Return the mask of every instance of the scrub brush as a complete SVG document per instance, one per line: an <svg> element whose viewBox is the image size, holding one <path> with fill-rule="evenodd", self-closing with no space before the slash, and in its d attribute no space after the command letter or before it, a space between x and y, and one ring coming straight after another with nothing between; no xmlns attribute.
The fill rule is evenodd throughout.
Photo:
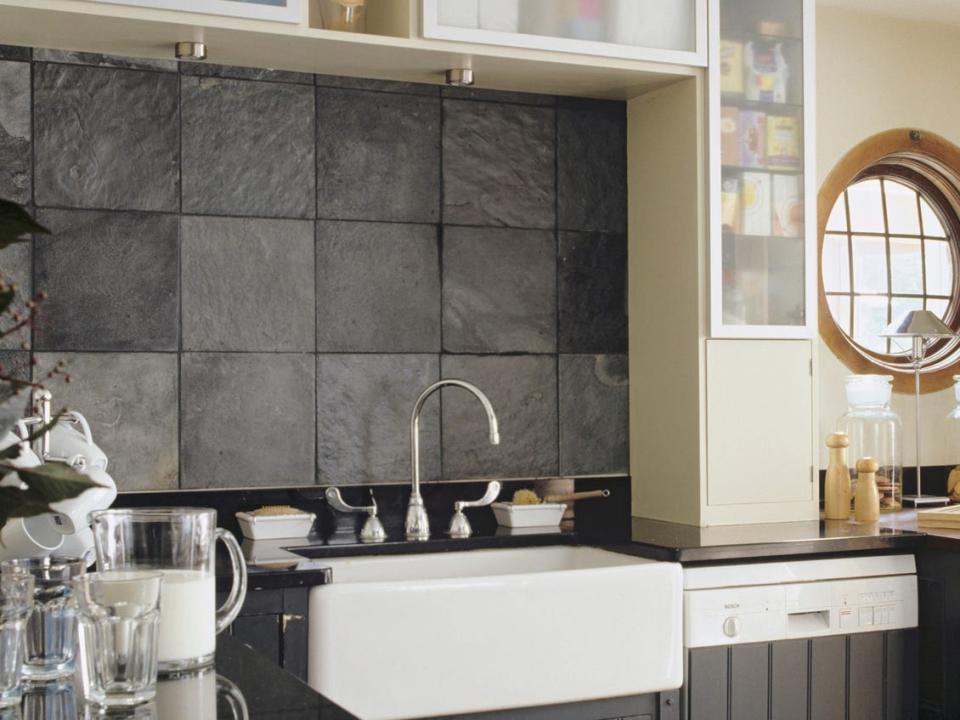
<svg viewBox="0 0 960 720"><path fill-rule="evenodd" d="M512 503L516 505L534 505L541 504L542 501L538 494L534 491L529 489L520 489L514 492L512 499Z"/></svg>
<svg viewBox="0 0 960 720"><path fill-rule="evenodd" d="M553 495L548 495L542 499L535 491L527 489L520 489L515 492L512 499L513 505L535 505L543 503L554 503L569 502L583 499L596 498L605 498L610 496L610 490L599 490L569 493Z"/></svg>
<svg viewBox="0 0 960 720"><path fill-rule="evenodd" d="M249 513L250 515L257 516L269 516L292 515L302 515L304 512L291 506L285 505L268 505L260 508Z"/></svg>

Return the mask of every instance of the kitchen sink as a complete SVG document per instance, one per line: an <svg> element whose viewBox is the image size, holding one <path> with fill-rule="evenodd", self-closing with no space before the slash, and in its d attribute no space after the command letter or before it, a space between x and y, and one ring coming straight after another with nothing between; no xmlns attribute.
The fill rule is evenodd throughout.
<svg viewBox="0 0 960 720"><path fill-rule="evenodd" d="M561 546L329 559L333 582L310 590L309 684L364 720L382 720L498 710L636 695L677 688L682 684L682 578L680 566L586 547Z"/></svg>

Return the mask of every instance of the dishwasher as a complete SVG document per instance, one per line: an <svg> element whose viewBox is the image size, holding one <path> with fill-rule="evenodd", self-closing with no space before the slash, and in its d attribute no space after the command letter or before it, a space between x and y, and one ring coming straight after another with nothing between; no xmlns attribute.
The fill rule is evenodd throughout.
<svg viewBox="0 0 960 720"><path fill-rule="evenodd" d="M684 567L684 618L685 674L682 715L689 720L911 720L918 716L918 602L915 558L911 555L877 555L835 558Z"/></svg>

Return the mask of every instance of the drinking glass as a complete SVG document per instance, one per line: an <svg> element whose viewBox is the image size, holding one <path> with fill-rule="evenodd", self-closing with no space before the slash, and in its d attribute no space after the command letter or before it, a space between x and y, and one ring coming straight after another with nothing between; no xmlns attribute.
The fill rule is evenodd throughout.
<svg viewBox="0 0 960 720"><path fill-rule="evenodd" d="M0 574L0 708L19 704L22 693L22 670L25 627L33 608L33 579L31 575L20 574Z"/></svg>
<svg viewBox="0 0 960 720"><path fill-rule="evenodd" d="M95 705L108 707L136 705L151 700L156 694L157 670L157 641L159 624L162 575L157 572L135 571L104 571L79 576L73 582L78 619L78 646L79 674L86 700Z"/></svg>
<svg viewBox="0 0 960 720"><path fill-rule="evenodd" d="M188 507L111 509L92 513L98 567L104 570L148 570L162 572L163 578L158 658L160 674L166 674L202 668L213 663L216 644L216 635L226 629L239 612L245 597L247 580L246 567L239 544L230 532L216 527L216 511L212 509ZM226 545L233 575L232 588L222 608L216 609L215 586L215 542L219 539Z"/></svg>
<svg viewBox="0 0 960 720"><path fill-rule="evenodd" d="M23 672L24 679L29 681L48 680L72 675L74 668L74 637L75 615L70 599L72 592L71 580L85 572L85 562L78 558L43 558L9 560L0 563L0 574L22 573L32 576L34 581L33 605L34 611L26 626L26 645Z"/></svg>
<svg viewBox="0 0 960 720"><path fill-rule="evenodd" d="M22 701L22 720L76 720L78 703L76 690L72 681L57 680L43 683L34 683L27 686L24 691Z"/></svg>

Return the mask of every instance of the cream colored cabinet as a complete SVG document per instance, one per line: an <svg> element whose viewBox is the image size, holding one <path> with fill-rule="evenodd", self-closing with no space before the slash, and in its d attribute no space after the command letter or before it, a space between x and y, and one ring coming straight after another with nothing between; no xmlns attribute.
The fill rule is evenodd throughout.
<svg viewBox="0 0 960 720"><path fill-rule="evenodd" d="M814 355L816 281L812 87L813 49L813 0L711 0L711 64L705 76L675 83L628 102L630 426L634 516L703 526L818 520L819 490L814 471L817 448Z"/></svg>
<svg viewBox="0 0 960 720"><path fill-rule="evenodd" d="M422 0L422 28L424 37L474 43L548 50L560 52L702 66L707 65L707 0Z"/></svg>

